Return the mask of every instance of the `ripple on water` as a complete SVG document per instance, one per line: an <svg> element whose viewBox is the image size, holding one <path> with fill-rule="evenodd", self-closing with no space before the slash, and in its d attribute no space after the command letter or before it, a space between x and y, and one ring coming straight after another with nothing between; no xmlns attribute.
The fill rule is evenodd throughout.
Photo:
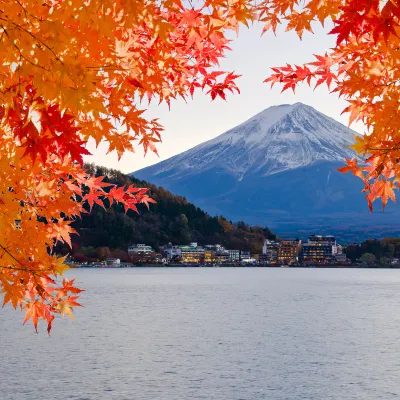
<svg viewBox="0 0 400 400"><path fill-rule="evenodd" d="M76 312L76 320L57 319L51 338L47 337L44 326L38 336L30 327L21 327L23 316L6 308L0 311L1 330L0 351L0 400L7 400L106 400L110 399L127 400L296 400L300 399L315 400L370 400L400 398L400 312L400 270L362 270L198 269L154 269L141 270L74 270L69 272L86 290L80 300L86 307Z"/></svg>

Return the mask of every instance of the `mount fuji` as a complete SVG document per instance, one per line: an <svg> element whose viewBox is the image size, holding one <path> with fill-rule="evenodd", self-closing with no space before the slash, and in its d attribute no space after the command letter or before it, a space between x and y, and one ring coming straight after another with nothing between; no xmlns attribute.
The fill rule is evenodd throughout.
<svg viewBox="0 0 400 400"><path fill-rule="evenodd" d="M348 147L353 143L356 133L333 119L302 103L290 105L281 105L268 108L236 127L215 138L159 163L132 173L135 177L146 180L186 197L190 201L214 215L222 215L234 221L242 220L255 225L266 225L283 237L306 237L309 233L335 234L343 241L349 242L366 238L400 234L400 212L395 205L389 206L383 213L378 209L370 216L364 195L360 192L363 186L358 178L337 172L336 168L344 165L344 158L354 158L356 153Z"/></svg>

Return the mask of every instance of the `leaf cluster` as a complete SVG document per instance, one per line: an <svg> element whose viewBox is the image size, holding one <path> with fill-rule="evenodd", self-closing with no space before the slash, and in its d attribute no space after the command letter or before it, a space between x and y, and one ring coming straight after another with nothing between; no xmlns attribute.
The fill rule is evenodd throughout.
<svg viewBox="0 0 400 400"><path fill-rule="evenodd" d="M119 157L138 146L156 152L163 128L159 121L146 116L145 105L152 101L169 105L177 98L185 99L202 90L213 100L240 91L235 82L240 75L219 69L219 62L230 49L230 32L239 32L239 26L261 21L267 30L277 31L279 24L301 36L306 31L312 32L312 24L333 20L335 26L329 33L337 37L336 46L303 66L289 65L274 69L267 82L283 84L283 90L293 89L300 83L325 85L349 104L344 111L350 113L350 121L362 121L366 127L366 135L357 138L353 147L363 160L349 160L341 172L350 172L363 180L369 208L380 197L384 208L390 198L393 202L400 177L399 85L400 39L400 6L394 0L264 0L257 4L249 0L132 0L0 0L0 287L5 302L27 310L26 316L37 326L38 319L47 320L49 330L55 314L69 314L76 302L73 283L57 281L67 266L53 254L57 242L71 244L72 223L93 209L107 205L121 209L133 221L130 213L141 203L148 205L152 201L144 188L127 185L120 187L89 174L82 165L84 156L88 156L87 143L91 138L98 144L104 141ZM182 211L172 222L179 233L173 240L226 240L232 248L237 229L225 220L193 223ZM166 222L155 223L159 242L170 237L171 228L165 228ZM136 221L133 230L149 228Z"/></svg>
<svg viewBox="0 0 400 400"><path fill-rule="evenodd" d="M130 185L118 187L88 173L83 166L83 157L88 156L87 143L91 138L98 144L104 141L120 157L126 151L133 151L135 146L156 152L156 145L161 139L162 127L158 120L145 117L145 102L155 101L169 105L173 99L193 96L198 89L209 93L212 99L225 97L227 92L238 92L235 73L219 71L218 62L229 48L227 33L253 17L253 7L246 0L183 2L176 0L155 1L95 0L20 0L16 1L0 0L0 290L4 295L4 303L27 310L25 321L31 319L36 329L40 318L47 322L49 332L55 315L72 315L80 289L75 288L72 281L61 280L60 276L67 268L65 261L54 254L54 246L64 243L71 246L71 234L77 233L71 225L94 207L117 206L125 212L137 212L137 205L155 203L147 194L147 189Z"/></svg>
<svg viewBox="0 0 400 400"><path fill-rule="evenodd" d="M366 128L364 136L357 136L353 147L362 159L346 160L347 165L339 170L345 173L350 172L363 180L368 205L372 213L373 202L380 198L384 209L389 199L395 201L395 192L398 188L400 173L399 89L400 75L398 66L400 59L400 7L398 2L389 0L309 0L304 2L297 0L272 0L262 2L258 7L265 23L265 30L276 30L279 24L286 24L287 30L295 30L300 37L306 31L312 32L312 22L324 23L327 19L332 19L335 27L328 33L336 36L336 46L322 55L315 55L315 60L301 66L289 64L279 68L272 68L273 74L265 81L283 85L281 90L294 89L302 82L315 86L325 85L335 93L349 104L343 111L350 114L350 124L354 121L361 121Z"/></svg>

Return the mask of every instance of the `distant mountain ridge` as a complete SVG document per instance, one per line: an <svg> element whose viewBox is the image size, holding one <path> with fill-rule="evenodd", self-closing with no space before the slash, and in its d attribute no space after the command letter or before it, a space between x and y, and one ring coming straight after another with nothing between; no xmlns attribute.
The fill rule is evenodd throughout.
<svg viewBox="0 0 400 400"><path fill-rule="evenodd" d="M338 173L335 169L344 164L344 158L354 158L355 152L349 148L357 133L311 107L301 103L271 107L215 138L162 162L135 172L136 177L147 180L183 196L212 214L221 214L233 220L243 220L250 223L269 226L281 236L313 233L317 230L322 233L334 233L346 240L363 238L375 235L381 236L400 231L395 220L400 223L400 215L396 207L391 206L384 215L378 212L370 216L361 190L362 182L351 176Z"/></svg>

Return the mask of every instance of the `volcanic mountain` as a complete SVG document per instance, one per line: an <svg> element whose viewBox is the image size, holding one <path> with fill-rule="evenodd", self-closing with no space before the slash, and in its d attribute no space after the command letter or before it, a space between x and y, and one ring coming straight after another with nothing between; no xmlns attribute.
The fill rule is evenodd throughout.
<svg viewBox="0 0 400 400"><path fill-rule="evenodd" d="M169 159L135 172L134 176L151 182L183 196L212 214L220 214L234 221L243 220L251 224L266 225L282 236L294 236L305 237L310 233L331 233L346 241L368 237L400 234L400 213L396 206L390 206L383 214L379 209L370 216L364 196L361 192L362 182L357 178L337 172L336 168L344 164L344 158L353 158L356 154L348 147L353 143L356 133L333 119L302 103L270 107L241 124L217 137Z"/></svg>

